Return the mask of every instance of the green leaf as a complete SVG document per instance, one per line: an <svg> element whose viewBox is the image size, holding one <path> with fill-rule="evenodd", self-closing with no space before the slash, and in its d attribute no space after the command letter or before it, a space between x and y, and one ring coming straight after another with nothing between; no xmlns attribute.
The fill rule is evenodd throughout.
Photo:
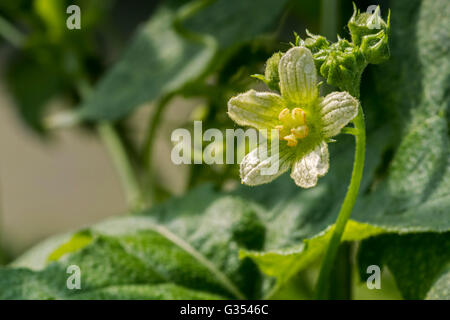
<svg viewBox="0 0 450 320"><path fill-rule="evenodd" d="M406 299L423 299L427 296L432 299L445 299L448 294L449 287L446 288L446 292L440 288L444 288L444 284L448 276L443 275L436 285L432 285L444 271L446 266L450 265L450 233L420 233L422 234L398 235L383 235L363 241L358 260L359 260L360 276L365 281L367 276L366 270L369 265L387 266L394 276L398 287ZM431 293L427 295L431 287L435 287Z"/></svg>
<svg viewBox="0 0 450 320"><path fill-rule="evenodd" d="M255 265L249 259L240 260L237 253L241 249L260 249L263 243L265 230L258 213L260 209L232 196L220 196L209 187L203 187L180 199L174 199L163 205L154 208L138 216L112 219L75 234L67 242L67 237L59 238L60 244L55 250L55 242L28 252L27 257L37 257L36 261L25 259L11 267L0 269L0 299L47 299L128 298L165 299L236 298L255 297L259 296L261 277ZM70 275L65 272L70 265L77 265L81 271L81 290L67 290L66 281ZM24 267L34 263L42 266L33 271ZM45 256L46 264L41 263ZM39 254L44 250L47 254Z"/></svg>
<svg viewBox="0 0 450 320"><path fill-rule="evenodd" d="M192 300L215 300L224 299L224 297L204 292L187 289L183 287L170 284L163 284L161 285L126 285L106 287L95 291L77 295L75 299L86 300L91 300L95 299L98 300L112 300L116 299L123 300L127 299L132 300L136 299L139 300L145 299L150 300L183 300L187 299Z"/></svg>
<svg viewBox="0 0 450 320"><path fill-rule="evenodd" d="M73 235L71 239L67 242L61 245L48 256L48 260L49 262L58 260L60 258L64 255L73 252L77 251L83 248L92 242L93 238L89 232L80 232Z"/></svg>
<svg viewBox="0 0 450 320"><path fill-rule="evenodd" d="M431 300L450 300L450 267L447 267L445 271L441 273L430 289L427 294L426 299Z"/></svg>
<svg viewBox="0 0 450 320"><path fill-rule="evenodd" d="M197 298L216 298L220 296L186 287L188 281L198 280L200 282L191 285L199 286L206 283L211 285L211 289L224 290L210 278L202 282L199 278L176 279L185 282L183 287L169 282L166 278L170 275L152 265L151 261L147 262L144 257L133 251L133 240L128 238L116 239L108 237L98 237L94 242L80 251L57 263L53 263L41 271L34 272L27 269L0 269L0 298L5 299L67 299L100 298L125 298L126 296L150 299L160 297L168 300L175 295L185 294L184 299ZM66 282L70 274L65 273L69 265L77 265L81 271L81 290L71 290L67 288ZM195 266L189 264L189 257L185 256L174 249L164 252L165 247L159 255L174 255L174 259L187 259L186 264L188 270L179 273L180 277L194 270ZM151 240L150 246L157 244L165 244L163 239L152 239L150 234L145 240ZM131 251L127 252L127 244L131 246ZM206 270L195 270L199 272Z"/></svg>
<svg viewBox="0 0 450 320"><path fill-rule="evenodd" d="M279 15L286 1L273 1L267 0L259 1L256 7L252 2L235 0L217 0L207 7L199 11L195 16L183 23L187 31L182 34L174 28L173 22L178 19L182 9L176 7L177 1L172 1L160 7L157 11L139 31L127 50L116 64L103 78L92 95L85 103L81 111L82 115L89 119L117 119L126 115L140 105L146 102L154 100L163 95L180 89L191 82L197 81L203 76L217 69L226 58L227 54L237 46L253 39L268 29ZM203 35L199 41L199 34Z"/></svg>
<svg viewBox="0 0 450 320"><path fill-rule="evenodd" d="M412 1L404 4L396 3L392 9L393 20L392 60L382 69L378 69L377 77L386 84L380 88L379 102L389 108L394 108L398 115L401 130L398 134L401 138L400 142L390 166L389 175L366 200L363 218L370 222L392 225L398 228L413 228L424 231L446 231L450 229L449 209L450 205L450 151L448 121L449 104L448 95L450 88L450 63L444 46L448 41L448 30L450 26L450 7L443 2ZM410 69L410 65L416 65L419 72ZM414 34L414 37L406 39L405 34ZM441 20L436 20L436 16L442 16ZM410 21L418 21L412 25ZM384 216L381 222L379 216Z"/></svg>
<svg viewBox="0 0 450 320"><path fill-rule="evenodd" d="M289 279L298 273L298 271L303 269L316 260L323 252L331 237L334 227L334 225L312 238L306 239L299 245L288 248L284 248L280 250L270 250L263 253L252 251L241 251L241 258L250 257L256 261L263 272L270 276L276 277L280 283L284 283ZM367 224L360 223L353 221L349 221L344 234L343 241L356 241L385 232L383 229L371 226Z"/></svg>
<svg viewBox="0 0 450 320"><path fill-rule="evenodd" d="M14 267L23 268L27 268L33 270L40 270L44 268L48 263L48 257L54 252L59 249L59 247L68 242L75 236L71 233L67 233L50 237L42 241L10 263L10 266Z"/></svg>

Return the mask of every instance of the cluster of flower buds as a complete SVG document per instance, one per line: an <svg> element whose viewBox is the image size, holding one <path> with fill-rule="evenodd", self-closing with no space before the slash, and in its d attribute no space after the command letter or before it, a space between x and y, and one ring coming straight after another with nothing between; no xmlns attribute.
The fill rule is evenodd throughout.
<svg viewBox="0 0 450 320"><path fill-rule="evenodd" d="M326 79L328 84L338 87L346 91L350 91L355 82L358 82L361 74L367 64L364 56L359 48L345 39L339 38L337 42L330 44L327 42L328 46L325 46L324 41L325 37L313 35L308 32L309 39L308 37L304 42L305 46L309 48L313 53L313 55L316 65L319 69L322 76Z"/></svg>
<svg viewBox="0 0 450 320"><path fill-rule="evenodd" d="M390 29L390 13L386 23L380 16L380 10L377 6L373 13L361 13L354 4L354 11L352 16L348 23L352 41L351 42L338 36L338 41L334 43L330 43L326 38L320 35L314 35L307 30L306 32L308 37L304 40L297 37L295 46L301 45L309 49L313 55L314 62L322 77L326 79L327 83L337 87L352 94L356 94L355 83L359 83L361 75L365 67L369 64L379 64L389 59L390 54L388 41ZM280 92L279 81L278 64L283 55L280 51L270 57L267 61L264 75L252 75L254 77L264 81L269 88L276 91Z"/></svg>
<svg viewBox="0 0 450 320"><path fill-rule="evenodd" d="M320 71L321 76L325 78L328 84L339 87L340 89L351 92L355 83L359 83L359 78L367 64L378 64L388 60L390 55L389 50L388 40L390 28L390 18L388 17L387 23L380 17L379 8L378 6L373 13L361 13L354 5L354 12L348 24L352 40L352 43L339 37L337 42L331 44L325 37L318 35L314 35L307 31L308 38L301 40L301 44L310 49L313 54L314 60L317 67Z"/></svg>

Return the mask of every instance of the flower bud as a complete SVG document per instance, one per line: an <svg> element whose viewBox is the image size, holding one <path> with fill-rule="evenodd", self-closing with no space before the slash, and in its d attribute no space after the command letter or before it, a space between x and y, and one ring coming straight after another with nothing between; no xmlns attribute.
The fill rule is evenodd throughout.
<svg viewBox="0 0 450 320"><path fill-rule="evenodd" d="M358 46L360 46L364 36L376 34L381 30L385 30L389 27L384 20L380 17L379 10L378 6L373 14L365 12L361 14L354 4L354 10L353 14L348 23L348 28L349 28L353 43Z"/></svg>
<svg viewBox="0 0 450 320"><path fill-rule="evenodd" d="M309 37L304 40L303 43L304 46L311 50L312 53L314 54L322 50L326 50L329 46L330 45L327 39L324 37L320 35L315 35L306 30L306 32Z"/></svg>
<svg viewBox="0 0 450 320"><path fill-rule="evenodd" d="M348 25L351 35L353 43L361 48L361 51L364 55L368 63L377 64L381 63L387 60L390 56L388 42L388 38L390 30L390 12L389 14L387 23L381 18L379 13L380 9L378 6L373 14L365 13L360 13L354 5L354 11L353 15L349 21Z"/></svg>
<svg viewBox="0 0 450 320"><path fill-rule="evenodd" d="M376 34L364 36L360 47L362 52L364 55L368 63L375 64L379 64L388 60L390 56L389 44L388 41L388 35L385 30L382 30Z"/></svg>
<svg viewBox="0 0 450 320"><path fill-rule="evenodd" d="M321 75L326 79L328 84L341 88L342 90L349 91L359 79L360 75L367 64L363 55L358 47L344 39L339 39L338 42L332 44L329 48L320 69Z"/></svg>
<svg viewBox="0 0 450 320"><path fill-rule="evenodd" d="M318 35L311 34L307 29L306 32L309 37L305 39L302 43L304 46L311 50L314 60L317 69L319 69L325 61L328 55L328 51L330 46L330 44L326 38L322 36Z"/></svg>
<svg viewBox="0 0 450 320"><path fill-rule="evenodd" d="M282 56L282 52L278 52L274 54L267 60L266 65L265 73L264 78L265 76L265 82L269 88L273 90L280 91L279 82L280 81L278 69L278 65Z"/></svg>

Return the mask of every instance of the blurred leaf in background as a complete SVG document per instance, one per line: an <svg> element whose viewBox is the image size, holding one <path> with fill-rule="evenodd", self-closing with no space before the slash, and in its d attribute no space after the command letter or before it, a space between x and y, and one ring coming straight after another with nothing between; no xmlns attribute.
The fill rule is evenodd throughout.
<svg viewBox="0 0 450 320"><path fill-rule="evenodd" d="M77 2L83 9L82 15L83 21L82 29L76 30L69 30L66 26L66 9L72 1L50 0L43 0L29 1L23 0L15 2L8 1L0 5L0 16L11 19L11 23L18 24L23 30L23 38L14 52L9 55L9 62L6 77L7 84L15 100L19 112L25 123L38 132L43 133L43 125L42 121L48 101L55 96L64 94L72 96L80 78L84 73L95 77L102 69L100 50L96 43L96 37L98 29L110 11L112 1L104 1L98 0L92 1L82 0Z"/></svg>
<svg viewBox="0 0 450 320"><path fill-rule="evenodd" d="M217 70L233 50L258 36L272 26L280 15L286 1L259 1L257 6L248 1L232 1L218 0L216 1L199 1L191 2L181 9L177 6L178 1L170 1L162 5L151 19L140 30L121 59L105 76L98 85L94 93L83 106L80 114L89 119L104 119L113 120L124 116L143 103L154 100L163 95L180 89L190 82L200 82L207 75ZM203 6L207 7L190 18L191 12Z"/></svg>

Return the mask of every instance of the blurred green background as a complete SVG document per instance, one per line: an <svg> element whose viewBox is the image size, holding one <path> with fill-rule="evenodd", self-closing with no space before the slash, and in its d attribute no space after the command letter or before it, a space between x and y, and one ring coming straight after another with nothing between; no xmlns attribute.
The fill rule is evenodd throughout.
<svg viewBox="0 0 450 320"><path fill-rule="evenodd" d="M108 0L78 1L48 0L26 1L4 0L0 6L0 18L16 27L25 38L20 40L19 48L10 40L0 37L1 76L0 85L1 112L0 121L0 139L2 147L0 165L2 224L2 239L7 252L12 256L16 256L38 241L52 234L82 226L112 215L125 211L125 202L116 176L104 149L98 141L89 131L82 128L70 128L62 131L46 132L42 125L44 116L57 110L63 110L76 105L78 100L76 78L73 74L76 63L81 63L91 79L98 79L120 56L138 26L147 20L162 1L120 1ZM302 37L306 28L313 32L328 35L330 40L334 40L336 31L346 33L344 26L352 11L351 1L288 1L282 13L269 30L274 36L267 38L266 48L243 48L244 53L252 52L246 59L254 63L253 71L262 73L263 63L275 48L286 49L296 30ZM201 99L193 102L179 98L172 102L157 142L158 155L154 161L165 187L177 194L181 194L185 188L186 168L171 165L169 158L172 144L168 138L172 130L184 124L194 108L202 103ZM150 104L128 118L128 127L137 139L142 139L146 118L153 111ZM68 30L65 26L66 17L65 8L72 3L82 7L82 30ZM370 1L358 1L358 5L363 8L378 2ZM245 68L241 72L244 78L250 75L244 73ZM243 55L235 55L241 60ZM180 6L186 1L179 1Z"/></svg>

